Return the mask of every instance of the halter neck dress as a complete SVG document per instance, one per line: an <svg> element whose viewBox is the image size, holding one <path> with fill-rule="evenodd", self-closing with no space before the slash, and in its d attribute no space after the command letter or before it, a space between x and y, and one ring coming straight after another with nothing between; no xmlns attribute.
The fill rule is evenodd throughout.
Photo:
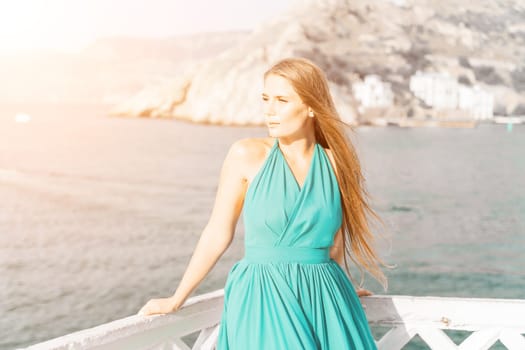
<svg viewBox="0 0 525 350"><path fill-rule="evenodd" d="M245 256L233 265L228 275L224 289L224 303L217 343L217 350L233 350L326 349L335 350L344 349L367 350L376 348L366 317L358 297L347 275L336 261L330 258L329 251L337 231L342 223L342 212L339 187L329 159L322 146L316 142L307 176L301 188L297 182L280 149L277 137L267 158L247 189L243 210L245 229Z"/></svg>

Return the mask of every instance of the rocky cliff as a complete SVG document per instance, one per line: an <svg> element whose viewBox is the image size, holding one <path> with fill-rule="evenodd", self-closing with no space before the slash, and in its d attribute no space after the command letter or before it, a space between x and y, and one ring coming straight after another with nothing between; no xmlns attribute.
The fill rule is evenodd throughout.
<svg viewBox="0 0 525 350"><path fill-rule="evenodd" d="M300 56L308 58L320 65L326 72L336 104L343 119L352 123L357 117L357 104L352 93L351 85L368 74L377 74L392 85L395 96L395 107L387 112L398 116L416 111L420 103L409 91L409 78L417 71L446 71L465 85L478 85L495 94L496 114L509 114L518 112L525 107L525 3L517 0L489 0L471 3L446 0L351 0L319 0L315 1L299 1L288 11L271 22L262 24L251 34L226 51L192 66L176 78L146 88L127 101L115 107L114 114L185 119L197 122L225 124L260 124L264 120L261 110L262 73L276 60L289 56Z"/></svg>

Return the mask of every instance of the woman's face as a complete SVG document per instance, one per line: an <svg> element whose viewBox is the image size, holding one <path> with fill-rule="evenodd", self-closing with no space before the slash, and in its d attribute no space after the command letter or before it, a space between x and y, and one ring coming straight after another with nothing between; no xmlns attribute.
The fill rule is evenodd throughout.
<svg viewBox="0 0 525 350"><path fill-rule="evenodd" d="M269 74L264 81L264 90L262 95L264 115L269 131L269 136L274 137L285 137L305 134L309 122L308 109L287 79L277 75Z"/></svg>

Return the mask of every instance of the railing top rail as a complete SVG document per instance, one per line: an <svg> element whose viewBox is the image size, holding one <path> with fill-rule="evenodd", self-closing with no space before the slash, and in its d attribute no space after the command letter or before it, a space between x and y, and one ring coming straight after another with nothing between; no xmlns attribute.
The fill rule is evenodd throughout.
<svg viewBox="0 0 525 350"><path fill-rule="evenodd" d="M383 295L374 295L360 298L360 299L371 325L391 326L395 327L401 325L424 327L436 329L450 329L472 331L487 329L505 329L518 334L525 334L525 300L513 299L465 298L427 296ZM168 327L173 337L180 337L218 324L222 313L224 290L222 289L190 298L177 312L163 315L142 316L134 315L108 323L73 333L31 346L25 349L86 349L111 343L126 338L149 332L153 330Z"/></svg>
<svg viewBox="0 0 525 350"><path fill-rule="evenodd" d="M361 299L370 323L380 325L412 324L425 325L437 328L473 331L490 328L502 328L509 329L525 334L525 300L513 299L467 298L444 297L424 296L426 297L408 296L379 295Z"/></svg>

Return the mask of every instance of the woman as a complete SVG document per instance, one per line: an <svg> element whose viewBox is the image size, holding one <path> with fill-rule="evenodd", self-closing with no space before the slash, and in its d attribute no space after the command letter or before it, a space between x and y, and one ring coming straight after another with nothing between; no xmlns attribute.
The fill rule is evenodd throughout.
<svg viewBox="0 0 525 350"><path fill-rule="evenodd" d="M230 244L240 212L244 209L245 235L245 256L231 268L224 290L224 306L216 349L377 349L358 297L371 294L366 290L355 290L340 265L347 264L345 250L361 270L366 270L386 287L386 278L379 267L383 264L374 251L367 215L378 218L368 204L359 162L355 150L346 136L332 99L324 72L310 61L302 58L289 58L278 62L265 73L263 99L265 116L270 138L241 139L232 145L224 161L214 208L180 284L172 298L151 299L138 313L143 315L172 312L178 309L211 269Z"/></svg>

